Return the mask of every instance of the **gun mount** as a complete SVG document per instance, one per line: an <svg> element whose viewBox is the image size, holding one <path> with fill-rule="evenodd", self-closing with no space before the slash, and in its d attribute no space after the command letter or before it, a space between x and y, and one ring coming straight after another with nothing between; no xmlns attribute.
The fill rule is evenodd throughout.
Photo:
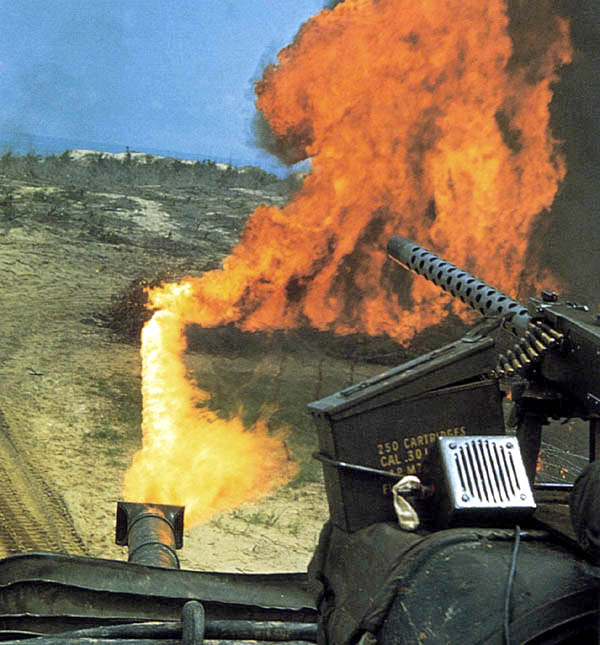
<svg viewBox="0 0 600 645"><path fill-rule="evenodd" d="M583 616L597 610L595 583L557 572L582 557L595 564L600 563L600 521L594 508L600 492L600 462L596 462L600 384L600 326L588 308L563 301L548 291L524 305L406 238L394 237L388 242L388 255L397 263L425 277L486 316L461 339L309 405L316 423L331 518L311 566L324 594L318 608L330 643L351 642L358 633L376 635L378 642L456 642L457 634L440 627L458 607L467 642L504 643L596 642L597 631ZM543 425L562 417L579 417L590 422L590 463L573 485L536 483L536 467ZM407 494L422 521L420 528L401 537L389 527L395 511L396 483L416 475L429 495ZM514 608L521 618L511 618L508 601L513 590L514 577L497 577L495 539L512 541L512 569L508 551L503 566L514 571L519 553L518 567L531 595L532 606ZM506 435L506 400L513 404L512 423L517 435ZM545 556L557 578L540 580ZM465 583L475 595L456 603L458 590ZM381 621L382 597L382 586L389 592L386 619ZM505 601L503 626L497 622L502 597ZM556 535L566 552L554 551ZM566 620L550 617L556 609ZM566 606L572 602L578 609L573 613ZM537 493L532 504L530 487ZM567 498L571 490L570 516Z"/></svg>

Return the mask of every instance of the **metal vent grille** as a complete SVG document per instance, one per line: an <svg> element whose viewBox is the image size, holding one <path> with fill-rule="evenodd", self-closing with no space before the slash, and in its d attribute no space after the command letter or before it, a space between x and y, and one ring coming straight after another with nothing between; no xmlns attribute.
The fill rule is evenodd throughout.
<svg viewBox="0 0 600 645"><path fill-rule="evenodd" d="M494 509L511 510L533 510L535 506L531 489L525 470L518 443L515 437L507 436L473 436L469 437L443 437L438 439L447 496L454 511L463 510L490 510Z"/></svg>
<svg viewBox="0 0 600 645"><path fill-rule="evenodd" d="M515 465L512 443L507 444L496 440L484 439L478 439L466 442L455 450L454 459L456 470L461 484L462 492L468 494L472 499L487 503L508 503L521 495L521 486Z"/></svg>

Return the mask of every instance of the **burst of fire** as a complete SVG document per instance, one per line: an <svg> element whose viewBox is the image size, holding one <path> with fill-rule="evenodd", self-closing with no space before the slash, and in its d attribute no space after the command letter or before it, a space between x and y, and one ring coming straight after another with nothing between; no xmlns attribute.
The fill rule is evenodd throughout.
<svg viewBox="0 0 600 645"><path fill-rule="evenodd" d="M242 502L256 500L276 486L289 480L297 471L296 464L290 460L283 438L269 434L266 420L260 419L252 429L246 430L240 418L225 420L204 405L210 398L209 394L199 389L188 376L181 358L186 346L183 331L185 322L175 307L158 311L143 329L142 342L143 448L135 456L125 478L124 491L125 499L186 506L185 519L187 526L206 520L218 512L239 506ZM180 301L190 294L189 284L171 285L170 291L175 301Z"/></svg>
<svg viewBox="0 0 600 645"><path fill-rule="evenodd" d="M391 286L397 271L387 267L384 248L390 235L404 234L509 293L541 276L524 268L531 234L540 212L550 207L565 168L548 128L551 88L558 66L571 60L567 23L549 14L541 1L525 30L527 50L516 49L509 35L507 8L501 0L422 0L347 0L307 21L292 45L280 52L278 64L267 69L257 87L258 105L281 146L288 146L296 158L311 157L312 171L286 208L260 206L249 219L240 240L220 270L151 291L151 306L158 310L149 327L172 328L169 333L156 333L144 332L144 446L127 478L130 492L135 478L149 479L145 454L165 453L175 445L185 458L177 473L184 471L195 489L202 489L207 479L199 465L207 435L216 434L214 423L178 413L181 407L192 409L200 395L186 382L181 361L183 327L188 323L209 327L232 322L246 330L310 326L342 333L386 334L402 341L441 319L456 306L425 280L413 280L401 300ZM166 370L164 356L169 356L178 382ZM184 436L197 443L193 449L180 443ZM265 452L260 451L253 458L261 467ZM272 441L263 431L248 434ZM157 464L159 481L165 473Z"/></svg>

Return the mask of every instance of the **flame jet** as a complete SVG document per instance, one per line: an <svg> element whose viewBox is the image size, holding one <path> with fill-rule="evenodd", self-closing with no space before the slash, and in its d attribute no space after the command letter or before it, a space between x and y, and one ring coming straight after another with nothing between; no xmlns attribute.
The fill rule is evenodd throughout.
<svg viewBox="0 0 600 645"><path fill-rule="evenodd" d="M344 333L386 334L403 342L456 307L427 281L414 281L402 302L394 294L392 271L386 270L386 241L400 232L434 249L509 292L520 283L532 231L539 213L550 206L566 169L549 129L549 105L558 67L571 60L567 22L550 14L540 1L530 20L511 32L521 34L528 47L526 54L516 49L510 35L507 8L501 0L347 0L331 10L325 10L304 24L293 44L280 52L277 65L268 67L257 87L257 104L279 142L296 147L294 157L311 157L312 171L286 208L260 206L249 218L238 243L220 269L151 290L150 305L156 312L142 339L144 408L143 446L126 478L129 499L210 507L231 484L215 481L204 437L215 436L213 419L198 418L194 402L209 396L184 383L185 370L177 366L186 345L180 339L186 324L210 327L232 322L243 330L278 329L307 326ZM256 491L243 483L260 481L262 493L281 482L278 467L287 470L285 446L274 450L267 440L267 449L249 446L240 450L248 464L248 479L224 477L223 482L236 482L235 490ZM160 456L162 445L179 454L168 461L170 495L155 499L133 496L165 485ZM208 477L216 493L209 502L195 503L180 487L185 479L189 491L200 490ZM165 366L173 363L184 402L172 402L173 378ZM258 475L264 455L279 454L267 477ZM246 438L243 430L235 435L243 445Z"/></svg>

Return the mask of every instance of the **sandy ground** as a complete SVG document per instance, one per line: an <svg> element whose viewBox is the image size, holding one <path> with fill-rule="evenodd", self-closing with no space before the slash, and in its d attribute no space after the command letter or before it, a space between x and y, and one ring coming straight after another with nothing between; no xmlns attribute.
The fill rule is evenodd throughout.
<svg viewBox="0 0 600 645"><path fill-rule="evenodd" d="M165 256L138 244L121 244L83 239L68 229L21 217L0 236L0 271L3 277L2 316L0 323L0 405L16 447L64 499L89 556L125 559L126 553L114 543L116 503L120 500L123 477L133 454L140 447L139 410L140 364L136 343L126 343L105 326L100 312L105 311L113 298L140 272L151 275L165 269ZM216 517L204 525L186 529L180 558L183 568L243 572L305 570L328 512L322 480L313 477L302 483L281 488L259 504L247 505ZM295 354L285 359L285 375L277 390L298 391L305 402L378 372L377 366L356 366L343 361L326 361L325 372L321 358ZM162 206L140 198L132 216L138 223L146 217L149 230L163 229L166 216ZM263 376L273 369L281 375L281 355L274 368L267 357L248 356L240 369L253 371L255 361ZM216 359L198 355L189 359L198 369ZM170 268L176 272L189 260L170 257Z"/></svg>

